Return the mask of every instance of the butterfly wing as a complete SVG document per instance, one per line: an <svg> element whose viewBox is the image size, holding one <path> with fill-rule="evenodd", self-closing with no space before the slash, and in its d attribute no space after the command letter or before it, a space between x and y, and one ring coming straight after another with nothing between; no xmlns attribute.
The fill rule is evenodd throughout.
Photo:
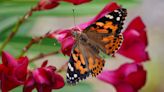
<svg viewBox="0 0 164 92"><path fill-rule="evenodd" d="M71 53L70 59L68 63L67 73L66 75L67 79L67 83L71 84L75 84L81 80L86 79L87 76L89 76L90 72L87 67L87 65L84 60L84 56L83 56L79 45L77 44L76 43Z"/></svg>
<svg viewBox="0 0 164 92"><path fill-rule="evenodd" d="M121 30L123 29L122 25L123 27L123 21L124 21L127 14L126 9L122 8L118 9L117 9L111 12L98 20L94 23L88 27L83 31L88 37L88 38L92 40L95 45L96 45L105 53L109 55L110 54L114 54L119 48L120 47L123 40L123 35L122 37Z"/></svg>
<svg viewBox="0 0 164 92"><path fill-rule="evenodd" d="M71 84L75 84L81 80L83 80L87 78L91 74L92 76L96 76L97 75L101 72L105 62L98 54L98 50L94 50L97 48L92 46L92 47L91 49L91 44L89 45L90 44L85 44L85 45L80 43L76 43L72 51L68 65L67 74L66 73L67 77L67 83Z"/></svg>
<svg viewBox="0 0 164 92"><path fill-rule="evenodd" d="M76 41L77 41L72 50L70 58L68 65L67 74L67 83L71 84L75 84L81 80L85 79L91 74L92 76L96 76L97 75L101 72L103 67L105 63L104 59L102 59L99 55L99 49L105 53L107 54L111 54L115 52L120 46L123 40L123 37L121 33L123 22L125 20L126 14L126 10L122 8L115 10L112 12L106 15L97 21L93 24L88 27L83 31L81 36L77 39L76 37Z"/></svg>

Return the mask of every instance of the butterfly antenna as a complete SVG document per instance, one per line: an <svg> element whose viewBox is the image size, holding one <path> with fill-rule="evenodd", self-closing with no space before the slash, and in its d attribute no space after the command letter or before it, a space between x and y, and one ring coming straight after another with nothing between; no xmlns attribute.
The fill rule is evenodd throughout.
<svg viewBox="0 0 164 92"><path fill-rule="evenodd" d="M76 24L75 15L75 9L72 9L73 13L74 25L76 28Z"/></svg>

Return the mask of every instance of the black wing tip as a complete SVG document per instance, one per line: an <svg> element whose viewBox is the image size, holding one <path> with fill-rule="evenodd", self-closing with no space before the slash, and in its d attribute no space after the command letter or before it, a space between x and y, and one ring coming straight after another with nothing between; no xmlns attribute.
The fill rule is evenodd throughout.
<svg viewBox="0 0 164 92"><path fill-rule="evenodd" d="M126 17L127 15L127 9L125 8L121 8L123 15L123 17Z"/></svg>
<svg viewBox="0 0 164 92"><path fill-rule="evenodd" d="M86 77L78 77L78 78L73 80L68 78L67 76L67 83L70 85L75 85L79 83L79 82L84 80L89 76L84 76Z"/></svg>

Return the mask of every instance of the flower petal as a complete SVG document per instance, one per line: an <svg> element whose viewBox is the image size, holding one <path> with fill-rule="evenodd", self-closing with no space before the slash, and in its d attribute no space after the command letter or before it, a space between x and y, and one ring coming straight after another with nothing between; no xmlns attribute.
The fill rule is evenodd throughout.
<svg viewBox="0 0 164 92"><path fill-rule="evenodd" d="M132 86L128 84L124 83L120 83L120 84L116 86L116 88L117 92L137 92L137 90L134 90Z"/></svg>
<svg viewBox="0 0 164 92"><path fill-rule="evenodd" d="M136 17L130 24L126 30L124 31L123 36L124 34L124 39L123 43L121 47L118 51L118 53L120 53L122 55L132 59L137 62L143 62L147 60L149 60L149 56L147 51L146 50L148 44L147 37L145 29L145 26L140 17Z"/></svg>
<svg viewBox="0 0 164 92"><path fill-rule="evenodd" d="M59 0L40 0L38 4L33 10L37 11L40 10L45 10L52 9L58 6L59 4Z"/></svg>
<svg viewBox="0 0 164 92"><path fill-rule="evenodd" d="M49 74L46 70L42 68L39 68L34 71L33 72L33 76L37 84L44 84L49 85L50 83L49 78Z"/></svg>
<svg viewBox="0 0 164 92"><path fill-rule="evenodd" d="M54 66L50 66L52 65L48 66L48 67L44 69L51 72L55 72L56 71L56 67Z"/></svg>
<svg viewBox="0 0 164 92"><path fill-rule="evenodd" d="M0 79L1 81L1 77L3 73L5 66L2 64L0 64Z"/></svg>
<svg viewBox="0 0 164 92"><path fill-rule="evenodd" d="M47 60L43 62L41 66L42 68L47 66L48 62L48 60Z"/></svg>
<svg viewBox="0 0 164 92"><path fill-rule="evenodd" d="M140 35L140 39L144 41L142 42L146 45L148 45L147 34L145 28L146 30L146 26L142 20L140 16L137 16L137 17L133 19L129 25L124 33L125 34L129 31L133 30L137 30L137 31Z"/></svg>
<svg viewBox="0 0 164 92"><path fill-rule="evenodd" d="M72 38L71 36L66 38L62 41L61 45L62 43L61 50L64 55L66 55L70 56L71 50L75 41L74 42L73 36Z"/></svg>
<svg viewBox="0 0 164 92"><path fill-rule="evenodd" d="M59 89L63 87L65 85L64 80L62 76L56 73L54 73L54 76L53 74L55 82L53 86L53 89Z"/></svg>
<svg viewBox="0 0 164 92"><path fill-rule="evenodd" d="M38 92L52 92L52 88L47 86L40 85L36 85L38 86L36 87Z"/></svg>
<svg viewBox="0 0 164 92"><path fill-rule="evenodd" d="M77 5L89 2L92 0L61 0L64 1L69 2L75 4L73 5Z"/></svg>
<svg viewBox="0 0 164 92"><path fill-rule="evenodd" d="M29 61L27 57L23 57L21 58L16 62L20 63L16 66L18 67L15 67L14 71L13 69L13 73L17 79L17 80L21 81L25 81L28 69L27 71L28 64L28 60Z"/></svg>
<svg viewBox="0 0 164 92"><path fill-rule="evenodd" d="M1 82L0 83L2 91L3 92L7 92L12 89L17 87L18 86L22 84L22 82L18 81L18 80L11 76L7 76L3 74L1 77Z"/></svg>
<svg viewBox="0 0 164 92"><path fill-rule="evenodd" d="M92 0L40 0L38 4L35 8L33 8L34 11L43 10L53 9L54 8L58 6L60 1L66 1L64 2L74 3L72 4L77 5L89 2Z"/></svg>
<svg viewBox="0 0 164 92"><path fill-rule="evenodd" d="M48 37L50 38L54 38L58 40L59 43L60 41L60 43L66 38L72 36L71 31L70 29L64 29L62 30L56 30L51 33L50 33Z"/></svg>
<svg viewBox="0 0 164 92"><path fill-rule="evenodd" d="M107 83L111 84L116 88L117 92L138 92L136 91L140 89L145 85L146 79L146 71L144 70L142 65L134 63L126 63L128 64L121 65L120 68L116 69L118 70L112 71L103 71L97 78Z"/></svg>
<svg viewBox="0 0 164 92"><path fill-rule="evenodd" d="M55 72L56 68L55 66L44 66L47 64L47 60L46 62L43 62L42 66L39 68L38 68L31 72L30 73L29 71L30 75L24 85L24 92L29 92L30 90L30 92L35 88L36 88L38 92L52 92L53 89L58 89L63 87L64 85L64 79L61 77L63 76L61 76Z"/></svg>
<svg viewBox="0 0 164 92"><path fill-rule="evenodd" d="M16 61L10 54L6 52L2 52L2 63L7 67L14 68L12 67L16 66L17 62Z"/></svg>
<svg viewBox="0 0 164 92"><path fill-rule="evenodd" d="M2 90L2 92L6 92L5 91L7 92L16 87L20 85L22 85L26 78L27 72L28 59L27 57L23 57L17 60L13 58L10 54L6 52L2 52L2 64L0 66L0 79L1 83L0 81L1 85L0 83Z"/></svg>
<svg viewBox="0 0 164 92"><path fill-rule="evenodd" d="M119 78L120 76L114 71L109 71L105 70L107 71L103 71L97 78L101 80L110 84L117 85L120 81L121 78Z"/></svg>
<svg viewBox="0 0 164 92"><path fill-rule="evenodd" d="M25 81L23 89L23 92L32 92L32 91L35 87L35 82L33 77L30 73L30 75L26 81Z"/></svg>
<svg viewBox="0 0 164 92"><path fill-rule="evenodd" d="M133 86L133 88L137 90L138 89L140 89L145 85L146 81L146 71L141 71L143 70L139 71L138 71L134 73L132 73L127 77L126 77L125 81L129 84Z"/></svg>

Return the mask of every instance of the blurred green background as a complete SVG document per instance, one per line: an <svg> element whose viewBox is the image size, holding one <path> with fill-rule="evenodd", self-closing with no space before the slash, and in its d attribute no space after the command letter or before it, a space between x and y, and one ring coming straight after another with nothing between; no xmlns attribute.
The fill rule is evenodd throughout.
<svg viewBox="0 0 164 92"><path fill-rule="evenodd" d="M149 45L147 49L149 52L152 61L144 63L146 69L148 70L148 77L147 82L144 88L142 88L140 92L164 92L163 84L164 80L164 75L161 71L164 69L163 65L164 45L163 41L164 37L164 20L163 22L164 17L164 13L162 9L164 9L164 0L113 0L120 4L124 7L128 9L128 15L126 23L126 27L130 21L135 17L139 15L141 16L143 20L147 27ZM106 4L110 2L110 0L93 0L92 2L84 4L77 6L75 6L69 3L62 2L60 6L54 9L46 11L36 12L33 15L33 16L20 27L20 31L18 33L7 46L5 50L16 56L20 54L20 52L24 46L28 43L31 38L37 36L42 35L48 31L63 28L68 28L74 25L74 21L72 9L75 9L75 20L76 24L82 23L88 21L98 13ZM38 2L38 0L0 0L0 46L5 38L10 32L12 28L19 18L25 14L28 10ZM55 91L58 92L107 92L105 91L111 92L115 92L114 88L110 85L102 82L94 78L91 78L83 82L76 86L66 86L62 89ZM54 51L59 49L60 45L56 41L52 39L46 39L35 45L27 52L26 56L33 57L40 53L46 53ZM48 59L50 64L52 64L58 67L61 66L64 62L68 61L68 57L61 55L52 56L44 59ZM113 69L117 68L121 64L125 62L124 57L119 57L115 59L107 58L106 61L108 61L105 68ZM10 92L20 92L23 90L19 87ZM44 60L39 60L34 63L38 65ZM54 42L57 44L54 46ZM63 72L63 77L65 74Z"/></svg>

